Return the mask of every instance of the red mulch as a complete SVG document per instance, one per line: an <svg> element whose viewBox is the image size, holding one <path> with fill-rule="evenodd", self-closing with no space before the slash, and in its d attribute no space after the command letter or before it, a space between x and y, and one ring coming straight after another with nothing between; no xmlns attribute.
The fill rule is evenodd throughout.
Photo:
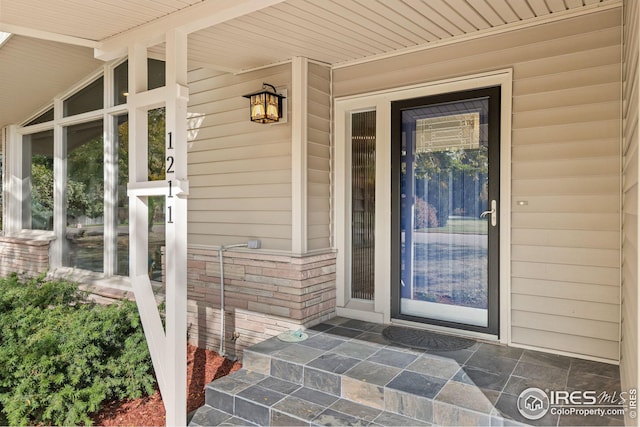
<svg viewBox="0 0 640 427"><path fill-rule="evenodd" d="M187 351L187 385L188 389L187 402L187 413L191 412L204 404L204 388L209 382L238 370L242 365L238 362L233 362L219 355L213 351L189 345ZM115 426L165 426L165 410L159 391L157 391L151 396L128 401L110 403L92 417L94 425Z"/></svg>

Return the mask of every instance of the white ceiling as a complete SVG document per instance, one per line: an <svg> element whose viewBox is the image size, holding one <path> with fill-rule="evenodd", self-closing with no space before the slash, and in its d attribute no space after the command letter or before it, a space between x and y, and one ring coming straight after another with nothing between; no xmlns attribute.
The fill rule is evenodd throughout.
<svg viewBox="0 0 640 427"><path fill-rule="evenodd" d="M141 34L145 28L179 25L180 20L200 18L199 13L216 14L216 8L220 8L220 15L230 16L189 34L189 59L191 67L205 66L230 71L238 71L285 61L294 56L303 56L333 65L339 65L405 50L440 44L524 25L561 18L579 12L621 5L620 0L283 0L197 0L0 0L0 30L16 33L0 50L0 126L24 120L49 100L97 68L101 62L95 59L93 48L128 34ZM243 13L227 14L228 9L242 7Z"/></svg>

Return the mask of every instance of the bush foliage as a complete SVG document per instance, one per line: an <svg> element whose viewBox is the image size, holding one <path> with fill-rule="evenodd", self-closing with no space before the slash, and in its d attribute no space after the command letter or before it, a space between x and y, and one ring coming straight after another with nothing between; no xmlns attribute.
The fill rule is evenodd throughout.
<svg viewBox="0 0 640 427"><path fill-rule="evenodd" d="M24 281L14 276L0 280L0 392L0 409L5 418L0 415L0 424L21 425L91 425L90 414L99 410L102 403L117 399L137 398L155 392L155 382L151 361L135 303L127 301L107 306L87 302L86 295L79 291L76 284L64 281L46 281L41 278Z"/></svg>
<svg viewBox="0 0 640 427"><path fill-rule="evenodd" d="M415 203L415 223L414 225L416 229L433 228L437 228L439 224L437 213L437 210L423 199L418 197Z"/></svg>

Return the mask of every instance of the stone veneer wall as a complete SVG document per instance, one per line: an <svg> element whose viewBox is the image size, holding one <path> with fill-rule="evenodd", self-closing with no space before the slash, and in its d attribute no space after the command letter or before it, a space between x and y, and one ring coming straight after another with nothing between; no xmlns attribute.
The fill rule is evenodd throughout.
<svg viewBox="0 0 640 427"><path fill-rule="evenodd" d="M334 316L336 295L335 276L336 256L334 252L303 257L263 254L259 252L229 250L224 252L225 316L225 354L240 357L242 349L285 331L312 326ZM189 247L188 253L188 336L191 343L218 350L220 343L220 269L217 249Z"/></svg>
<svg viewBox="0 0 640 427"><path fill-rule="evenodd" d="M49 268L49 252L50 240L44 239L45 240L0 236L0 276L5 277L13 273L33 277L47 272Z"/></svg>

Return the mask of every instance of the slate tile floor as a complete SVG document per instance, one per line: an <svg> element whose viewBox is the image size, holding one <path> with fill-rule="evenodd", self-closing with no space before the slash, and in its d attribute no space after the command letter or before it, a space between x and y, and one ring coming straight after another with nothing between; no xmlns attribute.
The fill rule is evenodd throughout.
<svg viewBox="0 0 640 427"><path fill-rule="evenodd" d="M252 370L243 370L209 384L207 392L207 404L194 415L190 425L367 425L371 426L422 425L506 425L528 424L551 426L578 425L625 425L622 417L594 417L548 415L534 422L522 418L516 407L517 396L526 388L535 387L545 390L593 390L610 392L621 391L618 366L481 342L477 342L470 348L448 352L429 352L396 346L387 342L382 335L383 325L342 318L335 318L308 330L309 339L299 343L285 343L274 337L245 351L243 363Z"/></svg>

